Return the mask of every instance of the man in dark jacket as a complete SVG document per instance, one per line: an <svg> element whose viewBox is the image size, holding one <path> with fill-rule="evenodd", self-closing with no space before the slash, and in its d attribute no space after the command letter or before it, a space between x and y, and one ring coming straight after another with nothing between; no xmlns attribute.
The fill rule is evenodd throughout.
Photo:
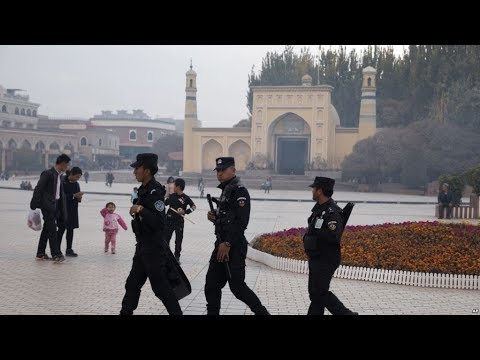
<svg viewBox="0 0 480 360"><path fill-rule="evenodd" d="M446 182L442 186L442 190L439 192L438 197L439 215L439 219L443 219L444 217L445 209L446 211L446 218L450 220L452 212L453 206L453 195L451 191L449 190L449 186Z"/></svg>
<svg viewBox="0 0 480 360"><path fill-rule="evenodd" d="M308 230L304 237L304 245L305 251L308 257L309 269L309 274L308 289L311 302L310 306L308 310L308 315L324 315L325 306L333 315L358 315L358 313L352 311L345 307L343 303L329 290L330 283L335 271L340 264L341 260L341 249L340 244L341 238L344 228L342 213L342 209L338 207L332 198L335 181L336 180L324 177L316 177L312 186L312 198L317 202L313 208L311 216L308 219Z"/></svg>
<svg viewBox="0 0 480 360"><path fill-rule="evenodd" d="M40 208L43 214L44 224L39 241L36 258L38 260L48 260L50 259L46 253L47 240L49 243L51 255L54 261L58 263L64 261L65 259L60 249L57 237L57 228L59 223L65 223L67 215L65 197L63 194L62 175L68 168L71 159L65 154L62 154L57 158L55 166L42 172L39 180L34 190L30 205L31 210Z"/></svg>
<svg viewBox="0 0 480 360"><path fill-rule="evenodd" d="M221 184L217 186L222 190L216 213L209 211L207 216L208 220L214 222L217 239L210 260L206 277L205 292L207 303L207 315L219 315L220 310L222 290L228 281L230 289L236 298L247 304L255 315L268 315L269 313L255 293L245 284L245 261L247 253L248 243L243 233L248 225L250 213L250 198L248 190L242 185L236 175L234 157L222 157L216 159L217 178ZM228 261L229 274L227 270L224 261Z"/></svg>
<svg viewBox="0 0 480 360"><path fill-rule="evenodd" d="M166 244L163 236L165 224L165 206L164 201L166 192L164 186L155 180L154 176L158 170L157 164L158 158L156 154L151 153L137 154L136 162L130 165L134 169L134 174L138 182L143 183L138 190L138 198L135 204L130 209L130 213L133 217L132 226L137 242L131 270L125 285L126 292L122 302L121 315L132 315L138 304L142 287L148 278L154 293L163 303L170 315L181 315L182 311L177 298L168 281Z"/></svg>

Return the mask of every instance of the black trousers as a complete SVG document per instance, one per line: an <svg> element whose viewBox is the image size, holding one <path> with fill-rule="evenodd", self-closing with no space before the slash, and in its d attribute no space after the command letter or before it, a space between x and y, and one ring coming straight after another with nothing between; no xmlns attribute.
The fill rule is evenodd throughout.
<svg viewBox="0 0 480 360"><path fill-rule="evenodd" d="M176 257L180 257L181 252L182 248L183 234L184 226L184 222L180 222L167 220L167 223L165 229L165 240L170 247L170 241L174 231L175 233L175 249L174 254Z"/></svg>
<svg viewBox="0 0 480 360"><path fill-rule="evenodd" d="M61 251L61 246L63 235L66 229L66 240L67 242L66 250L71 250L72 248L73 239L74 229L67 229L66 228L65 225L61 224L61 226L59 223L57 234L57 236L58 244Z"/></svg>
<svg viewBox="0 0 480 360"><path fill-rule="evenodd" d="M53 214L49 212L42 209L42 212L44 223L40 236L37 251L37 255L44 255L46 252L47 241L49 243L50 251L52 257L62 255L59 244L57 238L57 222L60 223L63 221L60 213Z"/></svg>
<svg viewBox="0 0 480 360"><path fill-rule="evenodd" d="M339 264L330 264L318 257L309 257L309 276L308 289L311 302L307 315L324 315L324 311L326 307L333 315L348 315L352 313L329 289L330 283L334 273Z"/></svg>
<svg viewBox="0 0 480 360"><path fill-rule="evenodd" d="M134 256L131 270L125 285L126 292L122 301L122 306L120 314L125 315L132 315L138 304L142 288L148 277L154 294L160 299L170 315L183 315L178 301L170 285L167 277L166 260L166 253L159 247L146 248L137 244L136 251Z"/></svg>
<svg viewBox="0 0 480 360"><path fill-rule="evenodd" d="M449 219L452 217L452 209L454 209L447 204L439 204L439 217L440 219L444 218L445 208L446 210L446 218Z"/></svg>
<svg viewBox="0 0 480 360"><path fill-rule="evenodd" d="M235 297L243 302L257 315L268 315L268 311L262 304L260 300L254 292L249 288L245 282L245 260L248 246L245 240L244 244L232 246L229 255L229 263L231 275L231 279L228 279L226 268L224 263L218 262L216 258L217 254L216 250L213 251L206 276L205 293L207 304L207 311L208 315L219 315L221 304L222 289L228 281L230 289ZM217 250L218 244L215 245Z"/></svg>

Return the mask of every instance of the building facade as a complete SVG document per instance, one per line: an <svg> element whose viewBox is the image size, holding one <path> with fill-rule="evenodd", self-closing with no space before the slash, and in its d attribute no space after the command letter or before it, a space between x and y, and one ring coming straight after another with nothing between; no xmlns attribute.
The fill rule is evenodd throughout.
<svg viewBox="0 0 480 360"><path fill-rule="evenodd" d="M7 89L0 85L0 170L3 172L11 170L22 170L27 171L48 168L54 163L56 158L59 154L64 153L74 156L77 152L78 146L76 135L71 133L60 133L38 129L39 116L37 113L40 104L30 102L28 95L24 95L16 94L20 89Z"/></svg>
<svg viewBox="0 0 480 360"><path fill-rule="evenodd" d="M105 129L111 131L119 137L119 142L120 156L130 159L134 159L137 153L150 152L153 145L157 140L164 136L175 133L175 120L168 118L160 118L152 119L141 110L133 110L132 114L124 110L118 110L116 114L111 111L102 111L103 114L95 115L90 120L91 125L97 129Z"/></svg>
<svg viewBox="0 0 480 360"><path fill-rule="evenodd" d="M252 86L253 99L251 128L202 128L197 118L196 92L197 74L191 67L186 74L186 93L184 131L184 173L200 173L204 171L211 171L215 158L222 156L234 156L236 160L236 168L241 171L252 165L258 168L270 168L279 174L303 174L305 169L316 168L320 169L339 170L342 161L352 150L355 143L376 133L376 87L375 82L376 70L372 67L363 68L362 93L359 124L358 128L341 128L339 116L331 101L332 86L326 85L312 85L312 79L308 74L302 77L302 84L298 86Z"/></svg>
<svg viewBox="0 0 480 360"><path fill-rule="evenodd" d="M49 118L41 116L38 123L38 130L58 132L64 132L76 135L76 139L78 151L76 155L76 160L85 166L92 165L105 166L115 168L120 166L119 146L120 144L119 136L111 130L93 127L88 119L68 118Z"/></svg>

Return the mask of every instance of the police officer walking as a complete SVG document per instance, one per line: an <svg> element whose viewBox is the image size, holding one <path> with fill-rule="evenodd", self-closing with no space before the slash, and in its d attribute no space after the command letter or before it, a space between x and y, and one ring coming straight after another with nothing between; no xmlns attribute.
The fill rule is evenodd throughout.
<svg viewBox="0 0 480 360"><path fill-rule="evenodd" d="M158 158L156 154L151 153L137 154L136 161L129 166L135 168L134 173L137 181L143 183L138 190L138 198L135 204L130 209L130 213L133 217L132 226L137 242L131 270L125 285L126 292L122 302L121 315L132 315L138 304L142 287L148 278L154 293L163 303L170 315L181 315L182 313L178 300L171 287L167 275L167 253L163 235L165 223L165 188L154 177L158 170L157 164Z"/></svg>
<svg viewBox="0 0 480 360"><path fill-rule="evenodd" d="M335 180L330 178L322 177L316 177L312 186L312 198L317 202L313 208L311 216L308 219L308 229L303 239L305 251L308 257L309 271L308 289L311 302L310 306L308 310L308 315L324 315L325 306L333 315L358 315L358 313L352 311L345 307L343 303L329 290L330 283L334 273L341 261L341 250L340 243L345 224L343 222L342 209L338 207L332 198L333 191Z"/></svg>
<svg viewBox="0 0 480 360"><path fill-rule="evenodd" d="M217 186L222 190L216 213L209 211L207 216L208 220L214 222L217 239L210 260L206 277L205 292L208 315L219 315L220 311L222 290L228 281L231 290L235 297L248 305L256 315L270 315L256 295L245 283L245 262L248 244L244 232L248 225L250 212L250 198L248 190L242 185L236 175L234 157L222 157L216 159L217 178L221 184ZM227 262L228 266L223 262Z"/></svg>

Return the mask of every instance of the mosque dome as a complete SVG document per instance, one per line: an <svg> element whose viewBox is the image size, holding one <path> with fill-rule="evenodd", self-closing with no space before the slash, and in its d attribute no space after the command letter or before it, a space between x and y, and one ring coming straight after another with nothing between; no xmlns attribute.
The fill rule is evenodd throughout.
<svg viewBox="0 0 480 360"><path fill-rule="evenodd" d="M305 74L302 78L302 85L305 86L311 86L312 84L312 78L309 74Z"/></svg>

